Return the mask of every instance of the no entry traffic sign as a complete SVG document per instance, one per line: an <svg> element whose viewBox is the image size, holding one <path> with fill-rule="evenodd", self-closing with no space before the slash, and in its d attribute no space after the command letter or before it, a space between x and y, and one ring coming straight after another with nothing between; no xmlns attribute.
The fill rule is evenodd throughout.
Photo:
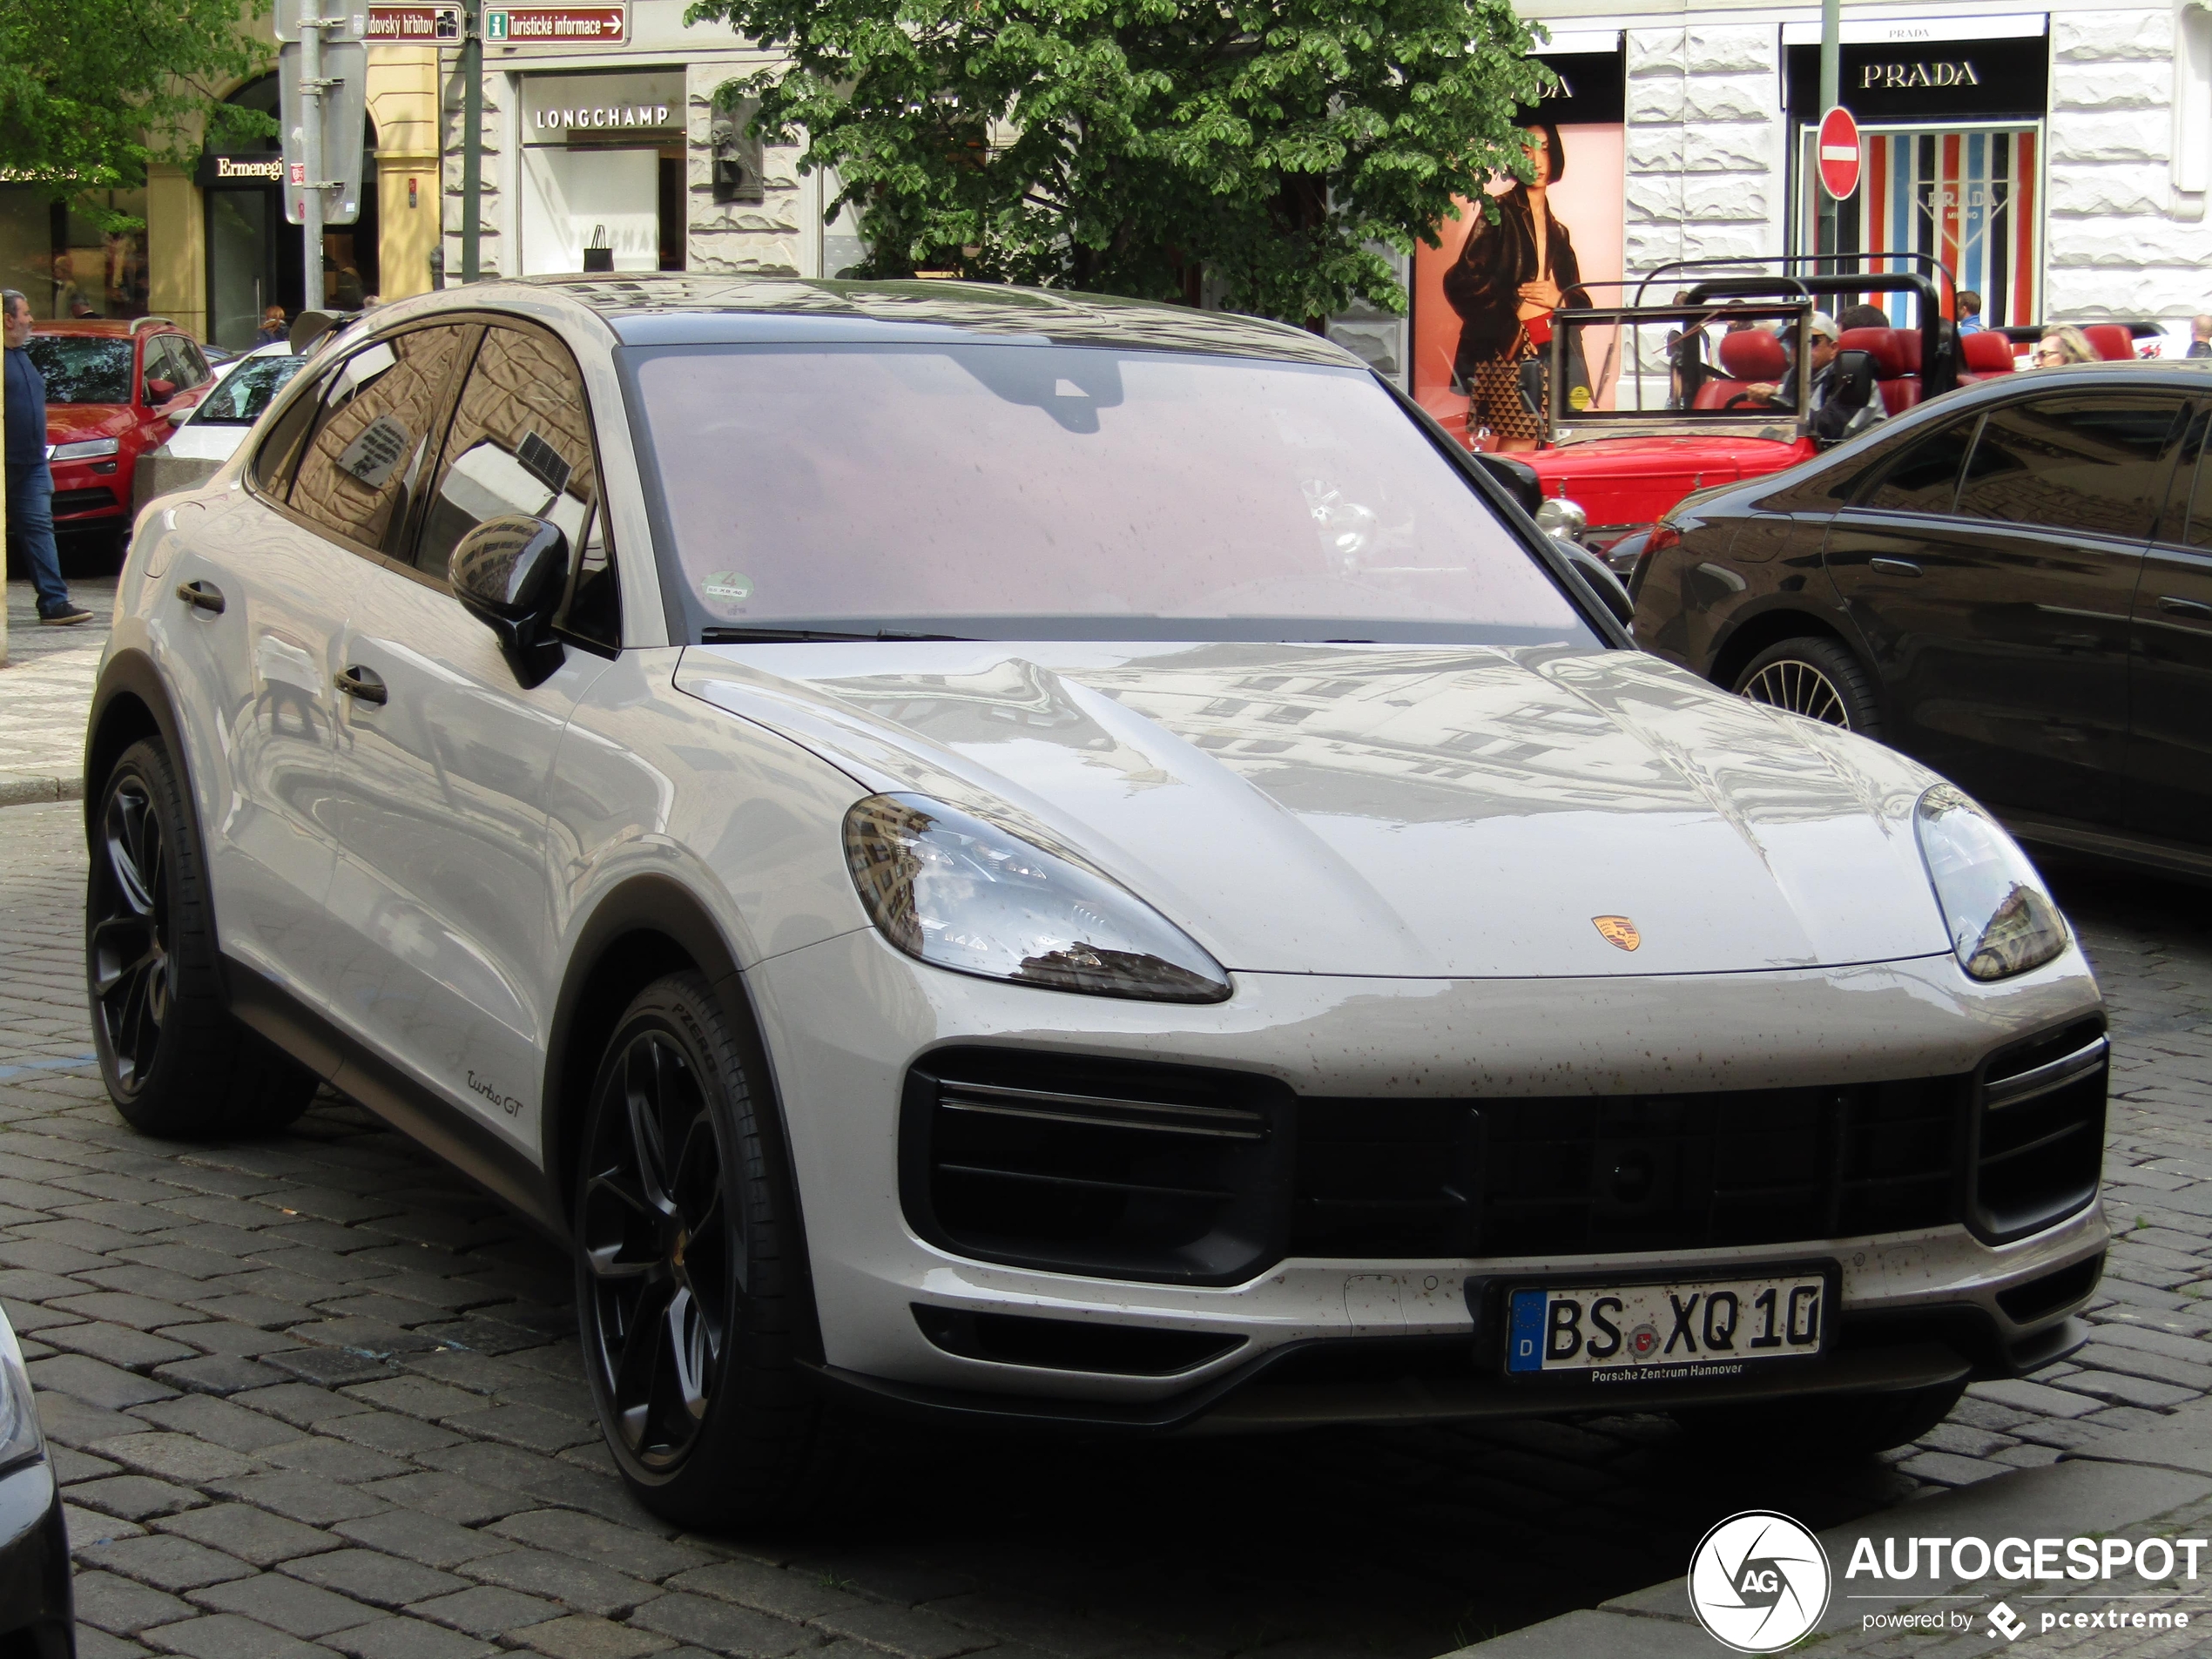
<svg viewBox="0 0 2212 1659"><path fill-rule="evenodd" d="M1850 199L1858 188L1860 174L1860 148L1858 125L1849 111L1838 105L1825 111L1819 126L1817 138L1818 171L1824 188L1831 197L1839 201Z"/></svg>

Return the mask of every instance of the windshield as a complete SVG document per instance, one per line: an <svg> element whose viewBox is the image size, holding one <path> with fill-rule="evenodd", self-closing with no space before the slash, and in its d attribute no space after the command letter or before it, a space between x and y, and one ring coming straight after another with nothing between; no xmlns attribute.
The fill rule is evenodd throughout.
<svg viewBox="0 0 2212 1659"><path fill-rule="evenodd" d="M298 370L306 359L293 355L248 358L211 389L191 418L194 423L239 426L250 425L258 419L274 395Z"/></svg>
<svg viewBox="0 0 2212 1659"><path fill-rule="evenodd" d="M99 337L32 334L26 345L31 359L45 380L47 401L51 404L128 403L132 401L132 346L130 341Z"/></svg>
<svg viewBox="0 0 2212 1659"><path fill-rule="evenodd" d="M963 637L1441 640L1496 644L1596 643L1587 624L1455 467L1365 372L1254 360L1038 345L675 347L624 353L645 428L670 565L693 640L796 633L916 633Z"/></svg>

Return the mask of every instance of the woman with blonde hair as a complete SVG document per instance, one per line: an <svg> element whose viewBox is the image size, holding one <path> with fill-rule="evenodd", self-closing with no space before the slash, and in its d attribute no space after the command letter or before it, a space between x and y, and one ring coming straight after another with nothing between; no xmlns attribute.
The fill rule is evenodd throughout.
<svg viewBox="0 0 2212 1659"><path fill-rule="evenodd" d="M2032 365L2039 368L2100 361L2096 352L2080 328L2070 325L2058 325L2045 328L2032 354Z"/></svg>

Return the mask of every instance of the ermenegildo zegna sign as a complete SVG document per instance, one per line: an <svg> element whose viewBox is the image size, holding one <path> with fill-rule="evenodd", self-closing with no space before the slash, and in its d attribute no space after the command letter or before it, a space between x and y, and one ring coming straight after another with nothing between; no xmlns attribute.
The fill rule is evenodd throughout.
<svg viewBox="0 0 2212 1659"><path fill-rule="evenodd" d="M620 143L626 138L655 142L685 128L685 77L679 71L567 75L528 75L523 78L522 123L523 142L527 145L566 145L575 143Z"/></svg>
<svg viewBox="0 0 2212 1659"><path fill-rule="evenodd" d="M202 152L195 172L194 183L201 188L226 185L281 185L285 166L280 153L229 154L215 152Z"/></svg>
<svg viewBox="0 0 2212 1659"><path fill-rule="evenodd" d="M2048 38L2040 36L1996 39L1844 44L1839 51L1842 100L1861 124L1897 119L2034 118L2047 113L2048 93ZM1818 118L1818 47L1792 44L1786 49L1790 110L1802 120Z"/></svg>

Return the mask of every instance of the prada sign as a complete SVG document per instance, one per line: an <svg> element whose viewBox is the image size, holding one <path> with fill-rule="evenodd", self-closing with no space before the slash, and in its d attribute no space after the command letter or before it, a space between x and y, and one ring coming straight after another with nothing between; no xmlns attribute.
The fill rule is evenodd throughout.
<svg viewBox="0 0 2212 1659"><path fill-rule="evenodd" d="M1843 101L1859 122L2041 118L2047 112L2049 75L2047 36L1967 40L1928 40L1845 43L1840 48L1839 78ZM1789 108L1795 118L1807 123L1818 120L1818 45L1791 44L1785 50Z"/></svg>
<svg viewBox="0 0 2212 1659"><path fill-rule="evenodd" d="M1859 90L1979 86L1981 80L1971 58L1958 61L1870 63L1861 66L1856 84Z"/></svg>
<svg viewBox="0 0 2212 1659"><path fill-rule="evenodd" d="M605 144L620 145L627 139L656 145L682 132L685 125L685 76L679 71L524 76L520 123L523 145L532 146Z"/></svg>

